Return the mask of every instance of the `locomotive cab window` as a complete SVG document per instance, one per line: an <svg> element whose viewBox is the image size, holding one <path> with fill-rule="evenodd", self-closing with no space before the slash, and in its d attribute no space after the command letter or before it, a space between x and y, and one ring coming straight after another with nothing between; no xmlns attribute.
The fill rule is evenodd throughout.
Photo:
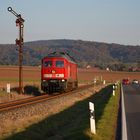
<svg viewBox="0 0 140 140"><path fill-rule="evenodd" d="M44 67L52 67L52 61L45 61L44 63Z"/></svg>
<svg viewBox="0 0 140 140"><path fill-rule="evenodd" d="M59 60L57 61L56 62L56 67L60 67L60 68L64 67L64 61Z"/></svg>

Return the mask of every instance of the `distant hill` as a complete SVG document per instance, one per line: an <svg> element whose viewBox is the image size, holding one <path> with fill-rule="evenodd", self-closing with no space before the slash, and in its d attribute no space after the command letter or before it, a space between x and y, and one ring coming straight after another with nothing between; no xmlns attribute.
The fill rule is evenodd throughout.
<svg viewBox="0 0 140 140"><path fill-rule="evenodd" d="M140 46L131 46L116 44L111 44L105 43L77 40L69 40L63 39L61 40L44 40L28 42L25 43L23 49L24 58L23 63L25 65L32 65L32 66L41 64L41 59L48 54L55 51L61 51L68 52L76 61L78 63L80 67L84 67L87 65L105 67L113 65L121 64L139 64L140 62ZM0 47L0 65L17 65L18 63L18 50L17 52L18 47L12 44L1 44Z"/></svg>

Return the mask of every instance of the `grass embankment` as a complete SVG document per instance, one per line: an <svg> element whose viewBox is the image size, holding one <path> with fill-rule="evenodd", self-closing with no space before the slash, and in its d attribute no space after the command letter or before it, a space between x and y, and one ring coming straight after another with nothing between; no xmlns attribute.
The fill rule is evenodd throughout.
<svg viewBox="0 0 140 140"><path fill-rule="evenodd" d="M116 91L117 93L115 97L112 96L112 86L108 86L100 91L100 92L87 99L84 100L76 103L71 107L65 110L47 118L46 119L27 128L22 132L20 132L6 139L9 140L13 139L20 140L32 140L30 139L39 140L46 140L44 139L51 140L90 140L113 140L115 136L117 117L119 102L119 93L118 95L119 90ZM95 104L95 113L97 130L97 134L93 136L90 132L89 125L89 101L94 102Z"/></svg>
<svg viewBox="0 0 140 140"><path fill-rule="evenodd" d="M103 113L102 111L102 115L100 118L101 109L104 105L105 103L103 100L101 104L99 102L99 104L97 103L96 117L97 119L97 134L93 136L88 132L92 138L92 139L99 140L115 140L117 123L118 111L119 107L120 91L120 85L115 91L115 96L112 96L111 94L110 100L109 98L108 102L105 107Z"/></svg>

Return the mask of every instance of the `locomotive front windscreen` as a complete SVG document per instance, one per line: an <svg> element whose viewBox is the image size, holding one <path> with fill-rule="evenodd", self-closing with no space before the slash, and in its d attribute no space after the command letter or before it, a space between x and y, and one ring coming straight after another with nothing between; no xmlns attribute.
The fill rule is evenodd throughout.
<svg viewBox="0 0 140 140"><path fill-rule="evenodd" d="M53 61L47 60L49 61L44 61L44 67L47 67L45 68L50 67L64 68L64 61L63 60L59 60Z"/></svg>
<svg viewBox="0 0 140 140"><path fill-rule="evenodd" d="M52 61L45 61L44 63L44 67L52 67Z"/></svg>
<svg viewBox="0 0 140 140"><path fill-rule="evenodd" d="M56 63L56 67L62 68L63 66L64 68L64 61L60 60L57 60Z"/></svg>

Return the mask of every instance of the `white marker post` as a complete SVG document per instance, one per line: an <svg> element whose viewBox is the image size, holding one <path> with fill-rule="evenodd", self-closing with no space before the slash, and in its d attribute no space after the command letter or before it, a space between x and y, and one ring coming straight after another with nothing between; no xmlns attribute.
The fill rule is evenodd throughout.
<svg viewBox="0 0 140 140"><path fill-rule="evenodd" d="M90 116L90 123L91 133L96 134L96 130L95 121L95 114L94 107L94 103L90 102L89 102Z"/></svg>
<svg viewBox="0 0 140 140"><path fill-rule="evenodd" d="M97 81L95 77L93 82L95 83L93 84L96 84L96 80Z"/></svg>
<svg viewBox="0 0 140 140"><path fill-rule="evenodd" d="M113 84L113 93L112 93L114 97L115 95L115 86Z"/></svg>
<svg viewBox="0 0 140 140"><path fill-rule="evenodd" d="M8 82L7 87L7 93L10 93L10 84Z"/></svg>

